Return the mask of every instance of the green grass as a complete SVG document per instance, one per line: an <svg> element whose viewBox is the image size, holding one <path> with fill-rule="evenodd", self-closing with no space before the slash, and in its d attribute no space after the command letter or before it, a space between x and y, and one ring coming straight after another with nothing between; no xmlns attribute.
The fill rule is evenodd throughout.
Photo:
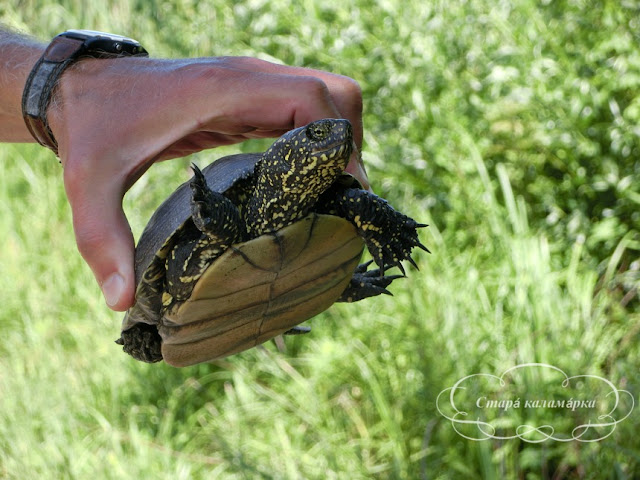
<svg viewBox="0 0 640 480"><path fill-rule="evenodd" d="M114 344L122 316L107 309L90 272L76 252L59 166L52 155L34 146L1 145L0 290L0 479L240 478L636 478L640 469L637 411L603 441L531 444L518 440L474 442L461 438L435 408L438 394L464 376L480 372L497 374L525 362L549 363L571 374L599 374L638 397L640 389L640 307L636 293L640 282L640 7L635 1L495 1L401 2L275 1L217 2L202 0L93 2L26 0L14 7L0 6L0 20L45 39L70 27L122 32L140 40L156 56L249 55L348 74L361 82L365 103L365 158L375 190L416 218L431 225L420 236L433 253L415 255L421 269L393 285L394 296L352 305L337 305L313 320L311 336L287 339L284 353L271 343L213 364L180 369L134 362ZM136 236L155 207L186 176L189 159L157 165L127 194L125 205ZM260 150L265 143L254 142L195 156L202 165L232 151Z"/></svg>

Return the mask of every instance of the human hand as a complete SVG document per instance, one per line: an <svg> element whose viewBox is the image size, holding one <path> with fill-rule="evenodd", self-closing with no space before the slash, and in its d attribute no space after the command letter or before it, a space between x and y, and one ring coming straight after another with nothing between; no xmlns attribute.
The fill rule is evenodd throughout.
<svg viewBox="0 0 640 480"><path fill-rule="evenodd" d="M156 161L179 157L213 147L240 142L250 138L278 137L287 131L321 118L347 118L353 124L356 149L347 169L367 188L367 177L359 157L362 139L362 97L358 85L351 79L321 71L278 65L247 57L219 57L202 59L164 60L138 58L116 59L85 59L68 69L62 77L48 113L48 120L58 143L59 154L64 170L64 184L73 215L73 223L79 251L92 269L110 308L123 311L133 304L135 291L133 238L122 205L123 196L136 180Z"/></svg>

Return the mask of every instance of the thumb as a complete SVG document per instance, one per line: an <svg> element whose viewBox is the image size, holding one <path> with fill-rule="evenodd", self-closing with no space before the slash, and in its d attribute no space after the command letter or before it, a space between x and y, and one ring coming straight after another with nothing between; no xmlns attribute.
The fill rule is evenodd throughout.
<svg viewBox="0 0 640 480"><path fill-rule="evenodd" d="M133 304L135 288L134 261L134 245L132 233L122 207L123 188L115 182L96 185L88 180L84 181L76 176L67 175L65 170L65 187L73 215L73 223L78 249L85 260L92 270L103 293L106 303L111 309L119 311L125 310Z"/></svg>

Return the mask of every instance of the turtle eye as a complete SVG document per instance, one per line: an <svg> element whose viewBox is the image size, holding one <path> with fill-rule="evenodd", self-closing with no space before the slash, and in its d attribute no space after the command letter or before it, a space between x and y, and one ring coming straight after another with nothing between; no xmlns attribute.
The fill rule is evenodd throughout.
<svg viewBox="0 0 640 480"><path fill-rule="evenodd" d="M328 123L322 122L315 122L307 127L306 133L308 138L314 141L320 141L326 138L330 131L330 127Z"/></svg>

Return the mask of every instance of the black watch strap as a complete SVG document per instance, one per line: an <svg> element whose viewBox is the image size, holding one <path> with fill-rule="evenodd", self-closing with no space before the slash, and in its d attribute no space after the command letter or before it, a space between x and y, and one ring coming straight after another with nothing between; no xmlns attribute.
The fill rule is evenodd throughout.
<svg viewBox="0 0 640 480"><path fill-rule="evenodd" d="M69 64L84 56L88 56L96 58L114 58L126 56L148 56L146 50L136 41L122 36L86 30L69 30L53 38L42 56L35 64L26 81L22 99L22 111L24 120L33 137L42 145L48 147L58 155L58 145L47 120L47 111L54 90L60 77Z"/></svg>
<svg viewBox="0 0 640 480"><path fill-rule="evenodd" d="M76 59L77 55L83 48L84 41L78 39L59 36L53 39L42 56L36 63L27 79L22 99L22 107L23 117L30 132L40 144L49 148L58 154L58 145L49 126L46 114L53 90L60 76L67 66Z"/></svg>

